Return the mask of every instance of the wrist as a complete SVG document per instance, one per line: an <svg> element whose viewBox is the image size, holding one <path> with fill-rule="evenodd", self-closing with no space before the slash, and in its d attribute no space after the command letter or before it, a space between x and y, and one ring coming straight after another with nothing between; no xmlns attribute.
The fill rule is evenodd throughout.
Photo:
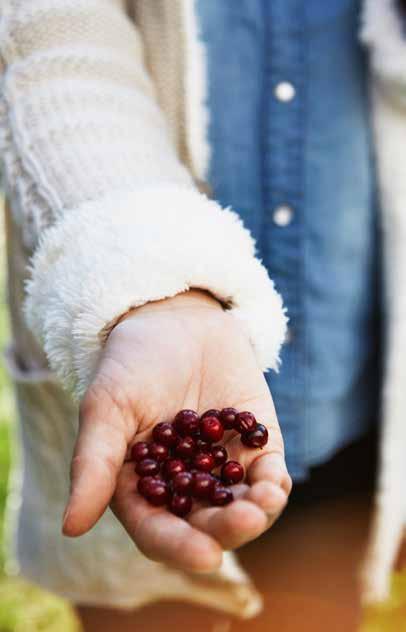
<svg viewBox="0 0 406 632"><path fill-rule="evenodd" d="M114 328L127 320L130 320L149 313L153 313L159 311L170 311L178 309L187 309L191 308L195 309L199 308L211 310L223 310L224 307L222 303L206 290L194 289L180 293L172 297L149 302L141 306L130 309L112 322L106 324L106 325L100 333L100 337L104 345Z"/></svg>

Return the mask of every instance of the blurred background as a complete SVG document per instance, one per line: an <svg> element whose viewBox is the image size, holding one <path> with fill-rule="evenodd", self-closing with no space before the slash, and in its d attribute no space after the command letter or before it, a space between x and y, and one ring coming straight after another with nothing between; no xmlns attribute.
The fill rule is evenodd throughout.
<svg viewBox="0 0 406 632"><path fill-rule="evenodd" d="M308 632L406 632L406 574L394 573L391 598L383 606L363 611L358 600L357 574L367 538L372 495L359 472L354 471L352 457L347 455L345 467L350 481L357 475L360 479L359 490L352 483L350 492L342 494L345 483L341 478L337 480L337 497L331 496L331 479L329 483L329 498L323 493L323 480L316 480L311 504L298 497L271 532L244 548L240 554L243 563L264 595L265 611L253 621L241 622L185 604L163 603L143 608L139 613L139 629L154 632L166 629L168 620L172 627L190 625L195 632ZM19 578L7 560L7 530L5 523L5 504L14 500L9 492L11 465L15 457L16 443L13 437L17 431L12 387L5 370L4 363L0 363L0 632L79 632L80 626L70 605ZM6 263L3 224L3 204L1 199L0 244L0 346L3 351L10 336L6 300ZM117 631L128 630L125 614L117 622ZM343 457L338 456L337 471L343 472Z"/></svg>

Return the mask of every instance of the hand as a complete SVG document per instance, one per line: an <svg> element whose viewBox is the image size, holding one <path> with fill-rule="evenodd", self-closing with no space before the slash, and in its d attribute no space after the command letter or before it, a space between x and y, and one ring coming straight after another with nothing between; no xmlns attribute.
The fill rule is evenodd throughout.
<svg viewBox="0 0 406 632"><path fill-rule="evenodd" d="M79 433L72 462L70 499L65 514L63 532L70 536L78 536L88 531L99 519L109 504L139 549L148 557L186 570L211 571L220 566L223 549L235 548L260 535L278 517L286 503L292 485L284 461L283 443L271 396L250 344L238 321L222 309L218 302L202 292L191 291L184 294L138 308L113 329L106 343L97 373L81 404ZM269 441L263 450L247 449L235 433L227 432L224 440L231 459L238 459L246 468L248 483L238 486L236 501L225 507L198 507L190 515L188 521L174 516L165 509L152 507L136 491L134 464L125 459L133 442L149 438L153 426L161 420L171 420L181 408L190 408L202 413L207 409L225 406L252 411L269 429Z"/></svg>

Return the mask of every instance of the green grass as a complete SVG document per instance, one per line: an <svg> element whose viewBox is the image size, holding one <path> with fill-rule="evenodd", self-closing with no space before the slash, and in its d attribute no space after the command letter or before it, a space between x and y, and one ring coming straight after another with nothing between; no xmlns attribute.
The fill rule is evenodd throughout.
<svg viewBox="0 0 406 632"><path fill-rule="evenodd" d="M78 632L79 627L71 609L64 601L18 578L5 577L5 557L4 542L3 537L0 541L0 632ZM12 388L3 363L0 356L0 535L4 534L4 517L8 483L12 455L13 425L15 421L15 409ZM10 336L6 304L5 281L4 241L2 227L3 214L0 201L0 351L2 352Z"/></svg>

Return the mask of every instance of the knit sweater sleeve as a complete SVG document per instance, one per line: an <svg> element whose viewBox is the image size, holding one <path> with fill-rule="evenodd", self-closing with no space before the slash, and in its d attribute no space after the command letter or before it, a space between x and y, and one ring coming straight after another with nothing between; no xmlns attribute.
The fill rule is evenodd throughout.
<svg viewBox="0 0 406 632"><path fill-rule="evenodd" d="M253 240L234 212L209 200L195 189L190 173L179 161L163 114L156 103L153 85L144 65L140 33L121 9L118 0L3 0L0 12L0 64L1 69L0 114L1 147L8 196L28 244L34 253L27 287L26 310L27 323L42 344L52 368L67 387L80 397L94 376L103 342L101 332L129 309L194 287L208 290L219 299L244 323L262 369L277 368L280 347L285 333L286 319L280 298L260 261L255 257Z"/></svg>
<svg viewBox="0 0 406 632"><path fill-rule="evenodd" d="M406 4L404 0L365 0L363 5L362 24L360 38L369 51L370 67L374 80L374 84L380 95L389 105L404 108L406 104Z"/></svg>

